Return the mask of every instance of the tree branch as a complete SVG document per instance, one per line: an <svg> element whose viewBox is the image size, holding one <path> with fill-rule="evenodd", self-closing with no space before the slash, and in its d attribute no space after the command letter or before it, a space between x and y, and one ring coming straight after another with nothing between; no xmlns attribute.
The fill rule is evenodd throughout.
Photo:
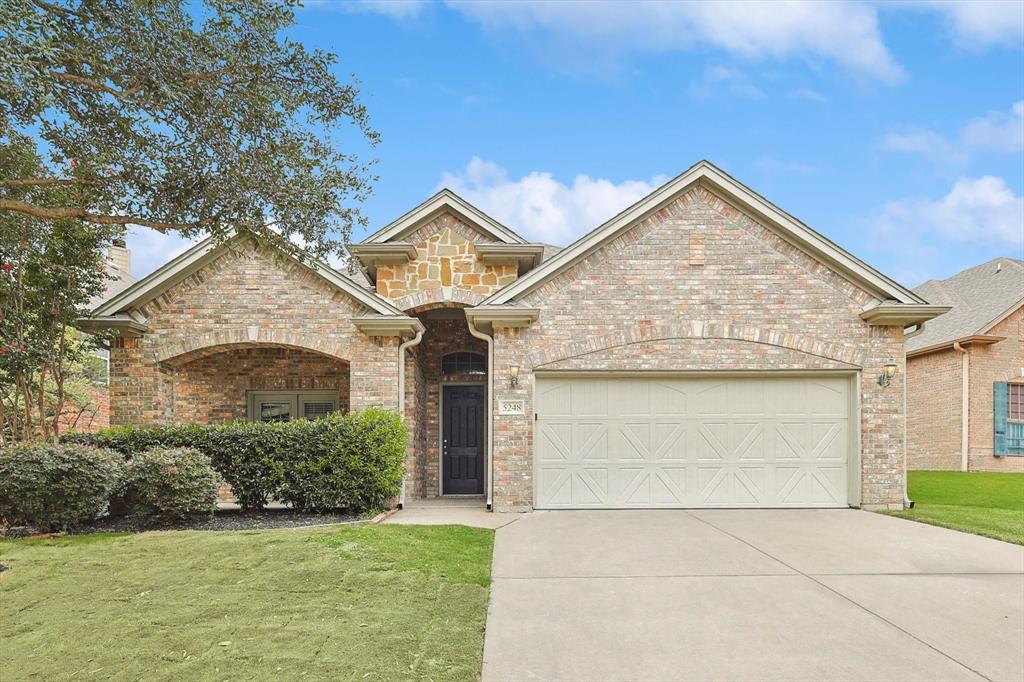
<svg viewBox="0 0 1024 682"><path fill-rule="evenodd" d="M44 207L15 200L0 198L0 211L10 211L46 220L77 219L97 224L110 225L139 225L160 231L188 229L207 226L213 223L218 218L212 217L204 218L198 221L182 222L149 219L138 216L100 214L92 212L80 207Z"/></svg>
<svg viewBox="0 0 1024 682"><path fill-rule="evenodd" d="M83 85L108 94L119 100L125 100L135 95L144 88L144 84L140 83L125 89L117 89L95 79L62 71L51 71L50 75L55 79ZM176 86L187 86L205 80L214 78L227 71L227 67L190 75L176 82Z"/></svg>
<svg viewBox="0 0 1024 682"><path fill-rule="evenodd" d="M0 187L16 188L21 187L46 186L68 186L81 185L98 186L108 182L120 179L120 176L113 176L103 179L83 179L73 178L69 179L47 178L26 178L18 179L0 180Z"/></svg>

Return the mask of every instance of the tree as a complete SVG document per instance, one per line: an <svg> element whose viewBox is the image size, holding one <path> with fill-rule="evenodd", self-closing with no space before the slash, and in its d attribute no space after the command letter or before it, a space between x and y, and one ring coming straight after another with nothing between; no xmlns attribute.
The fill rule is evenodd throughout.
<svg viewBox="0 0 1024 682"><path fill-rule="evenodd" d="M282 34L293 23L297 0L206 0L200 3L172 0L6 0L0 3L0 145L27 147L46 161L24 175L0 165L0 212L45 220L72 220L96 226L139 225L188 237L211 235L220 239L239 229L296 253L295 241L319 256L340 252L354 225L364 223L356 204L367 196L374 178L352 150L342 150L338 138L342 132L353 133L369 148L378 142L354 83L342 83L332 72L336 55L318 50L310 51ZM56 188L73 190L62 194L17 195L22 188Z"/></svg>
<svg viewBox="0 0 1024 682"><path fill-rule="evenodd" d="M0 213L0 445L9 440L55 439L70 396L77 404L87 399L88 371L97 337L84 337L70 327L76 319L88 314L91 301L102 293L109 276L105 273L104 250L124 229L118 225L94 225L75 219L43 220L22 213ZM61 185L26 185L12 189L9 194L16 200L36 205L72 203L77 186ZM19 144L0 148L0 167L24 174L39 166L39 159L27 144Z"/></svg>

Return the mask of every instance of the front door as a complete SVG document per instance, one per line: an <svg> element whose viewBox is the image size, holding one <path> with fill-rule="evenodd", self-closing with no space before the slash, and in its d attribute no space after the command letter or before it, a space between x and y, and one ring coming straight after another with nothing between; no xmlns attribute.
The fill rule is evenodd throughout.
<svg viewBox="0 0 1024 682"><path fill-rule="evenodd" d="M452 385L442 387L443 420L442 425L442 493L448 495L471 494L484 494L484 386L464 386Z"/></svg>

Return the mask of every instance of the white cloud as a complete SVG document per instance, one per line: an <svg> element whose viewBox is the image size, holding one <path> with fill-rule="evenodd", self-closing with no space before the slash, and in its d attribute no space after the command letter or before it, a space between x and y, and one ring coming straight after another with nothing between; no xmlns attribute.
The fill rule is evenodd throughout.
<svg viewBox="0 0 1024 682"><path fill-rule="evenodd" d="M305 5L314 7L335 8L350 12L380 14L398 20L410 19L419 15L422 10L430 4L430 0L306 0Z"/></svg>
<svg viewBox="0 0 1024 682"><path fill-rule="evenodd" d="M881 140L881 147L886 150L919 154L933 161L958 164L966 161L970 153L976 151L991 151L1013 153L1024 150L1024 101L1017 101L1008 112L990 112L986 116L972 119L960 131L959 138L953 141L929 129L913 129L900 132L889 132Z"/></svg>
<svg viewBox="0 0 1024 682"><path fill-rule="evenodd" d="M582 51L607 56L625 52L654 52L687 49L699 45L709 45L736 56L752 59L801 57L833 60L853 72L889 83L899 81L904 74L885 46L879 33L876 9L871 5L842 1L822 3L800 0L780 0L754 3L737 0L697 3L651 0L616 2L585 0L574 2L547 2L543 0L523 0L519 2L477 2L473 0L446 0L448 5L492 32L541 33L549 49L566 56ZM580 59L582 64L592 60L590 56Z"/></svg>
<svg viewBox="0 0 1024 682"><path fill-rule="evenodd" d="M692 96L703 99L712 96L717 90L722 89L735 96L752 99L762 99L766 96L763 91L752 83L744 73L738 70L723 66L714 66L706 69L701 78L691 83L690 92Z"/></svg>
<svg viewBox="0 0 1024 682"><path fill-rule="evenodd" d="M1018 152L1024 150L1024 100L1015 103L1009 113L1003 112L991 112L986 116L974 119L967 124L962 133L963 142L972 148L987 149L1006 152Z"/></svg>
<svg viewBox="0 0 1024 682"><path fill-rule="evenodd" d="M1024 3L1019 0L934 0L916 5L916 7L927 6L945 14L947 23L957 44L970 48L982 48L994 45L1005 45L1018 46L1024 35Z"/></svg>
<svg viewBox="0 0 1024 682"><path fill-rule="evenodd" d="M954 145L941 135L932 131L924 129L916 129L903 132L889 132L882 138L881 147L886 150L921 155L928 159L942 163L962 163L966 158L962 152L956 149Z"/></svg>
<svg viewBox="0 0 1024 682"><path fill-rule="evenodd" d="M983 176L979 178L960 178L945 197L937 200L910 198L887 203L872 223L879 234L931 241L939 237L946 237L961 242L980 243L1013 247L1018 251L1024 246L1024 197L1016 195L1001 177Z"/></svg>
<svg viewBox="0 0 1024 682"><path fill-rule="evenodd" d="M189 240L183 238L176 232L161 233L149 228L139 227L130 227L126 236L126 245L131 253L131 273L137 278L142 278L182 253L201 239Z"/></svg>
<svg viewBox="0 0 1024 682"><path fill-rule="evenodd" d="M534 171L519 179L511 179L503 167L474 156L463 171L443 173L438 188L447 187L530 240L565 245L609 219L622 210L644 197L667 180L664 176L656 176L648 180L629 180L619 183L582 174L575 177L571 186L556 180L551 173Z"/></svg>

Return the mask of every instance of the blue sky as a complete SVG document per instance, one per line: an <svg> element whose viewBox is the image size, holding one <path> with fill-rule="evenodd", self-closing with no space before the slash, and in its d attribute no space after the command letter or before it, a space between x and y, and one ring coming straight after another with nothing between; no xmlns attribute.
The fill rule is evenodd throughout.
<svg viewBox="0 0 1024 682"><path fill-rule="evenodd" d="M912 287L998 256L1024 256L1024 2L818 3L503 3L347 1L309 3L299 12L292 38L339 54L338 74L356 74L381 144L372 150L353 139L351 149L377 159L375 194L362 208L375 230L447 185L528 239L566 245L697 161L706 158L881 271ZM135 275L145 274L185 246L177 240L139 231L131 239Z"/></svg>

